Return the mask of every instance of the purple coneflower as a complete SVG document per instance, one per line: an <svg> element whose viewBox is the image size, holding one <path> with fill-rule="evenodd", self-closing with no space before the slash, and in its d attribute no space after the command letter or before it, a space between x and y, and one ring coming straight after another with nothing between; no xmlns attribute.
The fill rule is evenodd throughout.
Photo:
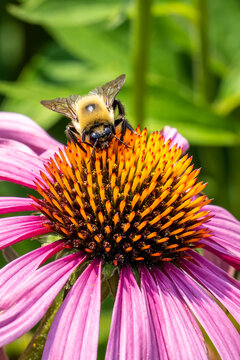
<svg viewBox="0 0 240 360"><path fill-rule="evenodd" d="M27 238L53 233L58 234L60 238L9 263L0 271L0 348L16 339L29 330L39 321L74 271L82 264L83 270L66 296L52 323L43 354L43 359L96 359L97 355L101 294L101 285L105 265L110 264L119 278L106 354L106 359L151 359L208 359L200 324L207 333L222 359L240 359L240 339L238 333L222 308L227 309L236 320L240 322L240 294L239 283L220 268L202 256L198 249L204 248L238 270L240 266L240 224L228 211L210 204L210 200L202 192L206 185L197 181L199 170L194 170L189 155L182 155L188 147L187 141L173 129L166 127L161 133L153 132L147 140L145 129L140 136L128 132L124 140L130 147L126 147L113 139L109 148L96 153L89 163L90 149L84 144L85 152L76 144L70 143L65 147L54 140L29 118L18 114L2 113L0 117L0 179L11 181L36 190L36 197L24 198L0 197L0 213L31 211L33 215L1 218L0 223L0 245L1 249ZM61 251L65 255L47 264L43 263Z"/></svg>

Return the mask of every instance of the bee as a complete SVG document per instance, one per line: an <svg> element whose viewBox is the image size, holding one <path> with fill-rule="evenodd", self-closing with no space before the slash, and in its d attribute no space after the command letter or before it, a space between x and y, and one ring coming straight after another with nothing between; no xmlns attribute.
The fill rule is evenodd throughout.
<svg viewBox="0 0 240 360"><path fill-rule="evenodd" d="M125 75L120 75L120 76L104 85L91 90L86 96L72 95L65 98L58 98L51 100L45 100L41 101L42 105L49 109L62 114L71 119L71 121L67 126L65 131L68 139L77 142L80 140L92 147L91 159L95 149L103 149L108 147L113 137L117 138L118 141L124 144L128 147L128 145L123 142L123 138L126 131L128 128L131 132L135 132L132 127L125 118L125 110L122 104L116 97L125 82ZM120 139L116 135L116 130L120 130Z"/></svg>

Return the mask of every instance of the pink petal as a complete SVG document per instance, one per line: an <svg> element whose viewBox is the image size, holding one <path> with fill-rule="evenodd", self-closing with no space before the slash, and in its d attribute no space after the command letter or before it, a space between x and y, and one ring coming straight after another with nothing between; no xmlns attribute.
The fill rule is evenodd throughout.
<svg viewBox="0 0 240 360"><path fill-rule="evenodd" d="M145 301L129 266L124 266L121 271L119 283L113 311L110 333L106 353L105 360L118 360L147 359L155 359L151 355L152 350L151 347L151 342Z"/></svg>
<svg viewBox="0 0 240 360"><path fill-rule="evenodd" d="M22 287L19 291L18 298L15 293L15 304L9 304L9 308L0 312L0 346L3 346L11 342L21 336L32 328L42 317L52 302L64 285L75 268L85 259L82 254L78 252L61 259L57 260L38 269L24 282Z"/></svg>
<svg viewBox="0 0 240 360"><path fill-rule="evenodd" d="M93 260L91 263L74 284L56 315L52 324L45 346L42 359L56 359L73 360L82 359L95 360L97 356L100 310L101 298L101 264L99 260Z"/></svg>
<svg viewBox="0 0 240 360"><path fill-rule="evenodd" d="M50 148L58 148L61 144L48 135L43 129L32 120L28 117L23 115L14 113L0 112L0 137L9 139L16 140L30 147L34 151L38 154L40 154L44 151Z"/></svg>
<svg viewBox="0 0 240 360"><path fill-rule="evenodd" d="M230 278L225 272L195 252L191 251L191 255L197 263L197 265L183 259L180 266L187 272L199 283L215 296L229 311L240 324L240 287L239 283L235 280Z"/></svg>
<svg viewBox="0 0 240 360"><path fill-rule="evenodd" d="M240 253L240 223L232 223L215 219L215 221L207 224L207 228L210 230L212 234L211 239L215 241L215 242L231 252L233 254L239 257Z"/></svg>
<svg viewBox="0 0 240 360"><path fill-rule="evenodd" d="M214 217L209 220L206 226L208 227L212 234L211 239L229 251L234 255L239 256L240 254L240 222L235 219L232 214L231 214L226 210L220 207L208 205L204 209L210 210Z"/></svg>
<svg viewBox="0 0 240 360"><path fill-rule="evenodd" d="M208 251L204 248L203 249L203 256L207 259L209 260L216 265L227 272L230 276L233 276L235 271L235 269L231 266L228 264L223 260L216 255Z"/></svg>
<svg viewBox="0 0 240 360"><path fill-rule="evenodd" d="M168 126L166 126L162 129L161 133L163 134L165 140L171 139L171 146L173 146L176 144L183 149L183 153L187 151L189 147L189 144L187 140L180 134L178 132L176 128L172 128Z"/></svg>
<svg viewBox="0 0 240 360"><path fill-rule="evenodd" d="M35 189L36 187L33 182L38 175L39 177L39 172L44 169L42 160L38 157L19 150L12 151L11 149L4 147L0 148L0 179L14 182Z"/></svg>
<svg viewBox="0 0 240 360"><path fill-rule="evenodd" d="M149 308L156 330L157 337L160 341L159 346L159 354L153 358L160 359L185 360L200 359L198 360L208 359L202 334L197 324L183 299L177 291L172 283L164 273L157 268L151 269L156 280L154 281L149 271L143 267L141 277L141 285L149 304ZM166 352L165 357L161 352ZM164 337L163 341L161 340L162 336Z"/></svg>
<svg viewBox="0 0 240 360"><path fill-rule="evenodd" d="M50 158L54 158L54 156L57 151L58 154L60 148L63 152L64 150L64 145L62 145L57 148L49 149L48 149L40 155L41 159L45 160L49 160Z"/></svg>
<svg viewBox="0 0 240 360"><path fill-rule="evenodd" d="M11 213L11 212L30 211L34 211L37 209L32 205L33 201L33 200L29 198L11 197L0 197L0 214Z"/></svg>
<svg viewBox="0 0 240 360"><path fill-rule="evenodd" d="M219 245L214 241L211 239L205 239L201 240L201 242L205 247L203 248L210 252L214 254L227 263L231 266L232 266L239 271L240 271L240 260L239 256L234 256L231 252L227 250L223 247Z"/></svg>
<svg viewBox="0 0 240 360"><path fill-rule="evenodd" d="M150 326L149 331L152 343L154 357L153 358L165 360L169 359L168 351L166 347L165 340L162 330L162 320L160 314L160 310L158 305L159 301L158 292L155 281L153 279L146 268L142 265L141 272L141 289L143 294L145 298L146 306L147 306L148 318Z"/></svg>
<svg viewBox="0 0 240 360"><path fill-rule="evenodd" d="M10 148L11 150L12 151L19 150L23 152L25 152L32 155L36 155L37 154L33 152L33 150L24 144L20 142L14 140L10 140L5 138L0 138L0 148Z"/></svg>
<svg viewBox="0 0 240 360"><path fill-rule="evenodd" d="M230 212L223 208L219 206L213 205L209 204L211 205L204 206L204 211L210 211L214 216L213 220L215 217L219 219L231 221L239 223L239 222Z"/></svg>
<svg viewBox="0 0 240 360"><path fill-rule="evenodd" d="M222 360L235 360L240 358L240 337L236 329L223 311L212 299L212 298L205 293L200 286L199 286L182 271L175 266L168 264L166 267L169 278L174 282L177 289L181 294L187 305L197 319L201 324L209 336L217 350Z"/></svg>
<svg viewBox="0 0 240 360"><path fill-rule="evenodd" d="M9 295L14 301L14 296L12 296L12 291L18 291L18 288L22 286L22 282L28 278L41 264L54 255L63 249L64 244L65 244L63 240L59 240L49 244L41 247L20 257L13 261L8 264L0 270L0 291L1 295L0 300L0 307L3 307L6 302L9 301Z"/></svg>
<svg viewBox="0 0 240 360"><path fill-rule="evenodd" d="M22 240L50 232L51 230L43 226L43 224L47 219L43 216L15 216L17 217L4 218L0 219L0 249L11 245Z"/></svg>

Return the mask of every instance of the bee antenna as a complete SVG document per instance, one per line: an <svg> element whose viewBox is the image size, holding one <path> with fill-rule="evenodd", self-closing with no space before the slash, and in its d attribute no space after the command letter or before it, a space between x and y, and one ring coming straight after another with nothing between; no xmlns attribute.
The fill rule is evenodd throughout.
<svg viewBox="0 0 240 360"><path fill-rule="evenodd" d="M98 139L96 139L95 143L94 143L90 157L87 163L87 165L90 161L92 157L95 150L96 144L97 146Z"/></svg>
<svg viewBox="0 0 240 360"><path fill-rule="evenodd" d="M113 134L111 135L117 139L117 140L123 144L128 148L130 149L131 147L124 142L116 136Z"/></svg>

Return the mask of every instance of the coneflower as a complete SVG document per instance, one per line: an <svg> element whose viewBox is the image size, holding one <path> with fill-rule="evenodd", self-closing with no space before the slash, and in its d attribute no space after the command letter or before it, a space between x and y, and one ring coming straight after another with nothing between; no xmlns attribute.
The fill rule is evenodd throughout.
<svg viewBox="0 0 240 360"><path fill-rule="evenodd" d="M101 282L106 280L103 274L106 266L112 267L117 288L106 355L106 359L208 359L204 340L198 324L207 332L222 359L240 359L240 336L219 304L223 305L240 322L240 296L239 283L218 267L203 257L198 249L203 247L239 270L240 256L240 224L232 215L222 208L212 205L203 191L206 185L196 179L200 171L193 167L191 157L183 154L188 142L173 129L167 127L161 132L152 133L148 139L146 129L138 134L127 132L124 139L129 148L113 139L108 149L98 152L89 160L91 149L85 144L68 143L65 147L54 140L28 118L16 114L2 113L0 117L0 137L7 138L0 141L0 179L11 181L35 189L37 197L22 198L0 197L0 213L31 211L34 215L4 218L0 220L0 247L4 248L24 239L50 233L58 234L59 239L12 261L0 271L0 347L14 340L32 328L43 316L72 273L83 263L81 273L65 298L52 323L43 354L43 359L97 359L97 353L101 295ZM64 256L44 265L45 261L61 251Z"/></svg>

